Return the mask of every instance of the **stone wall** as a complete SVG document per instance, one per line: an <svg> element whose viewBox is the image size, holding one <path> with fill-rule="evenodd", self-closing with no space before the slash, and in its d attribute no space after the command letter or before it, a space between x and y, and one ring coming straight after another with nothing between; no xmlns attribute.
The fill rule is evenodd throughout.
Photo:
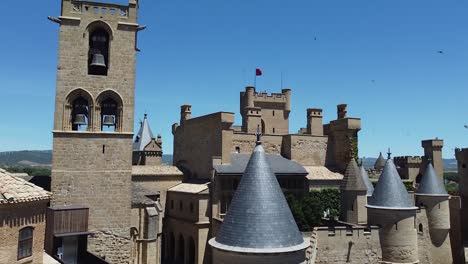
<svg viewBox="0 0 468 264"><path fill-rule="evenodd" d="M307 166L325 166L326 155L327 153L328 138L322 136L300 135L287 135L283 137L282 154L287 158L296 161L302 165Z"/></svg>
<svg viewBox="0 0 468 264"><path fill-rule="evenodd" d="M221 112L186 120L183 124L175 129L174 134L174 144L173 165L180 167L185 167L184 174L188 177L203 179L210 179L212 172L212 157L221 157L224 162L229 162L230 156L230 139L229 135L232 135L232 131L228 130L234 121L234 113L229 113Z"/></svg>
<svg viewBox="0 0 468 264"><path fill-rule="evenodd" d="M165 243L163 247L167 261L179 261L182 263L195 263L200 264L211 263L211 255L207 249L207 242L209 238L209 230L210 226L209 217L209 193L184 193L169 191L166 203L166 214L164 222L164 229Z"/></svg>
<svg viewBox="0 0 468 264"><path fill-rule="evenodd" d="M379 231L377 227L372 227L371 229L367 230L360 228L347 229L346 227L337 227L333 230L330 230L326 227L316 227L313 232L311 244L314 245L313 250L316 246L316 251L310 254L315 256L315 262L310 263L323 264L334 263L338 264L343 263L354 263L358 264L369 263L378 263L381 258L381 252L379 238Z"/></svg>
<svg viewBox="0 0 468 264"><path fill-rule="evenodd" d="M293 264L305 264L305 254L304 250L293 252L288 253L268 254L261 254L247 253L245 254L233 252L223 251L212 248L213 253L213 257L214 263L219 264L236 264L240 263L245 264L286 264L284 263Z"/></svg>
<svg viewBox="0 0 468 264"><path fill-rule="evenodd" d="M48 201L40 201L38 202L34 202L11 204L4 204L0 205L0 263L11 264L18 263L35 263L42 264L43 262L45 227L46 216L45 215ZM33 239L32 256L17 261L18 251L18 245L19 231L26 227L33 227Z"/></svg>
<svg viewBox="0 0 468 264"><path fill-rule="evenodd" d="M54 137L52 177L51 187L54 194L51 201L51 205L81 205L89 207L89 231L95 234L90 236L88 242L89 250L99 256L104 256L113 263L127 263L130 252L130 242L129 238L130 224L131 188L131 154L132 134L73 132L55 132Z"/></svg>
<svg viewBox="0 0 468 264"><path fill-rule="evenodd" d="M232 136L232 143L230 148L231 152L237 152L237 147L240 153L246 153L251 154L256 145L256 135L253 134L235 133ZM263 147L266 153L273 154L282 154L282 146L283 136L275 135L262 135L261 139Z"/></svg>
<svg viewBox="0 0 468 264"><path fill-rule="evenodd" d="M462 236L461 207L462 209L461 200L459 196L451 196L449 200L450 214L450 235L453 263L456 264L460 264L465 263L464 257L464 253Z"/></svg>

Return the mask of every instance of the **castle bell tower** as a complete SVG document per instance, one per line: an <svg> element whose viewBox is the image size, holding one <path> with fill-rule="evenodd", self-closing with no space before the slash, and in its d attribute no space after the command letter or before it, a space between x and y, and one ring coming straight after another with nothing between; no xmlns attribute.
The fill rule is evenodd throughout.
<svg viewBox="0 0 468 264"><path fill-rule="evenodd" d="M130 263L131 172L132 164L132 143L134 119L134 95L135 83L136 39L137 32L142 29L137 22L138 0L132 0L126 5L70 0L61 0L61 14L58 18L48 17L59 25L59 40L53 137L52 190L54 194L51 202L51 206L83 206L89 208L88 237L88 251L105 258L112 263Z"/></svg>

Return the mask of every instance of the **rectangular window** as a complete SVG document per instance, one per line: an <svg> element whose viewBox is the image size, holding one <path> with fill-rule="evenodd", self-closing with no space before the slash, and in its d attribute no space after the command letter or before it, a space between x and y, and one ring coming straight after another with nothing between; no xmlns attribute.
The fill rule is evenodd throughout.
<svg viewBox="0 0 468 264"><path fill-rule="evenodd" d="M33 228L31 227L28 227L24 228L19 231L18 248L18 260L21 259L31 256L32 256L32 252L33 234Z"/></svg>

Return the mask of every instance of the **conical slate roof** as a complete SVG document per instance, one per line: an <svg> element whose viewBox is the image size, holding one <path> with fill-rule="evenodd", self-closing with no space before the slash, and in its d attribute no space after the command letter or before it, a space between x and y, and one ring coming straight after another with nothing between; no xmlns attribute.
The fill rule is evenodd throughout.
<svg viewBox="0 0 468 264"><path fill-rule="evenodd" d="M382 173L376 185L372 196L368 203L367 207L373 208L388 209L393 209L412 210L417 209L414 204L409 195L402 181L392 160L388 159L386 163Z"/></svg>
<svg viewBox="0 0 468 264"><path fill-rule="evenodd" d="M367 190L367 194L368 196L372 196L373 192L374 192L374 188L372 183L371 182L367 172L362 164L360 167L360 173L363 180L366 186Z"/></svg>
<svg viewBox="0 0 468 264"><path fill-rule="evenodd" d="M379 170L383 169L386 163L386 162L381 152L380 152L379 156L374 164L374 168L378 170Z"/></svg>
<svg viewBox="0 0 468 264"><path fill-rule="evenodd" d="M217 236L208 242L214 247L223 250L246 253L268 253L291 252L305 249L308 245L299 231L289 207L278 182L274 174L271 170L262 145L257 145L253 152L242 177Z"/></svg>
<svg viewBox="0 0 468 264"><path fill-rule="evenodd" d="M361 175L360 170L355 160L351 159L346 168L343 180L342 180L340 188L341 190L352 191L367 191L367 188Z"/></svg>
<svg viewBox="0 0 468 264"><path fill-rule="evenodd" d="M141 123L141 125L134 142L133 145L133 151L143 151L145 147L149 144L154 137L149 125L148 119L147 118L147 114L144 114L144 119Z"/></svg>
<svg viewBox="0 0 468 264"><path fill-rule="evenodd" d="M420 195L441 196L448 196L448 194L440 178L436 173L431 163L429 163L426 168L424 175L422 177L418 190L416 191L416 195Z"/></svg>

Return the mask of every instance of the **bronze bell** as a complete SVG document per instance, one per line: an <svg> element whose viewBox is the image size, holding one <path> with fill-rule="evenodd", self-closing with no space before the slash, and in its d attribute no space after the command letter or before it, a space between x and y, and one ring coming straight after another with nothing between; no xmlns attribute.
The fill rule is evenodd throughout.
<svg viewBox="0 0 468 264"><path fill-rule="evenodd" d="M74 125L84 125L88 124L86 122L86 116L83 114L76 114L75 117L73 124Z"/></svg>
<svg viewBox="0 0 468 264"><path fill-rule="evenodd" d="M93 54L92 61L90 65L91 66L102 67L106 67L104 55L100 54Z"/></svg>
<svg viewBox="0 0 468 264"><path fill-rule="evenodd" d="M113 116L109 115L105 115L103 119L103 121L102 125L104 125L110 127L108 126L113 126L115 125L115 121Z"/></svg>

